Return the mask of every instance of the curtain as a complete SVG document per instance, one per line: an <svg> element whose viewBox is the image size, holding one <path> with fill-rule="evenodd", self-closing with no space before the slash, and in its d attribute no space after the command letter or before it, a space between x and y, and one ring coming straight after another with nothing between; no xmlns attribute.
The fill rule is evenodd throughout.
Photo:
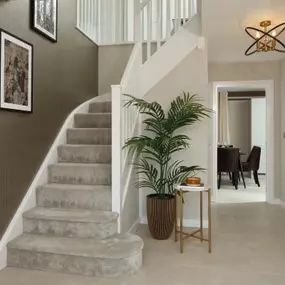
<svg viewBox="0 0 285 285"><path fill-rule="evenodd" d="M230 145L230 141L229 122L228 103L228 92L220 92L219 95L219 102L218 111L219 116L218 121L218 140L219 144L228 145Z"/></svg>

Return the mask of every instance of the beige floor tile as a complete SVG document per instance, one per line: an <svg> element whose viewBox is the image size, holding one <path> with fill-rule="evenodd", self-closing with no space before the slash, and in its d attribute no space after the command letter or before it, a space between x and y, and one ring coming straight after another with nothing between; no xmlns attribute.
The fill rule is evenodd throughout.
<svg viewBox="0 0 285 285"><path fill-rule="evenodd" d="M219 203L241 203L262 202L266 202L266 176L259 176L260 188L256 185L253 178L249 178L245 177L246 188L245 190L241 180L239 183L238 190L235 190L235 188L230 181L228 175L223 175L222 183L221 184L221 188L219 189L218 198Z"/></svg>
<svg viewBox="0 0 285 285"><path fill-rule="evenodd" d="M179 254L179 244L174 242L173 237L166 241L156 241L150 237L147 226L141 225L137 234L142 236L145 242L144 261L144 266L138 274L124 278L112 280L90 278L79 276L64 275L46 272L30 271L8 268L0 272L0 285L98 285L201 285L285 285L285 209L278 206L271 206L264 203L239 203L237 204L218 204L213 206L213 253L208 255L207 245L196 240L185 240L185 254Z"/></svg>

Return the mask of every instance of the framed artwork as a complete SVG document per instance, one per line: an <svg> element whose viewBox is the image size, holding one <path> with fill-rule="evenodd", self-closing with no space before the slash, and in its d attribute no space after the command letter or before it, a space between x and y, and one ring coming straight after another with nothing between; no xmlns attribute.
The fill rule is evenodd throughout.
<svg viewBox="0 0 285 285"><path fill-rule="evenodd" d="M57 42L57 38L58 16L58 0L31 0L31 25L32 29L33 29L53 42Z"/></svg>
<svg viewBox="0 0 285 285"><path fill-rule="evenodd" d="M33 108L33 45L3 30L0 30L0 104L0 108L3 109L13 110L27 112L32 112Z"/></svg>

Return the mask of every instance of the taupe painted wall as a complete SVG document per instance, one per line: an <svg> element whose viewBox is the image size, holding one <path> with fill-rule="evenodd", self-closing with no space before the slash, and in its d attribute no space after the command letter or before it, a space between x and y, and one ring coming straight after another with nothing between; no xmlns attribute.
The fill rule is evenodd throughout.
<svg viewBox="0 0 285 285"><path fill-rule="evenodd" d="M53 44L29 29L29 0L19 0L8 2L0 2L0 27L34 44L34 114L26 114L0 110L0 238L24 196L38 168L42 162L48 150L67 115L77 106L97 94L97 85L98 54L97 47L75 29L76 9L76 0L59 0L59 23L58 44Z"/></svg>
<svg viewBox="0 0 285 285"><path fill-rule="evenodd" d="M123 75L130 56L133 48L133 44L127 44L129 45L106 46L99 46L99 66L98 70L99 70L98 76L99 80L99 95L111 92L111 85L119 84Z"/></svg>
<svg viewBox="0 0 285 285"><path fill-rule="evenodd" d="M133 44L126 44L122 45L99 46L99 62L98 73L99 83L98 81L99 86L99 90L98 94L100 95L111 92L111 85L121 84L120 83L124 73L130 57L134 46ZM143 54L142 56L143 62L147 59L147 45L143 43ZM151 54L157 51L157 44L152 42L151 47Z"/></svg>
<svg viewBox="0 0 285 285"><path fill-rule="evenodd" d="M275 143L274 148L275 170L274 168L275 186L274 194L276 198L280 199L282 191L281 188L281 182L283 178L281 178L281 167L284 168L284 160L281 160L281 140L282 136L281 131L281 121L283 110L280 103L284 100L281 95L281 61L267 61L265 62L254 62L222 63L209 63L209 82L212 83L215 81L240 81L263 80L274 80L274 121L275 133L274 137ZM212 90L211 85L209 90Z"/></svg>

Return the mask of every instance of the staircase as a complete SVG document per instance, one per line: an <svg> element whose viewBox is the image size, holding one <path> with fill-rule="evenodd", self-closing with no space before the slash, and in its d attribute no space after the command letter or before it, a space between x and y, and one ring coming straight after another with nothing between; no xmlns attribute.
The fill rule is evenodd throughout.
<svg viewBox="0 0 285 285"><path fill-rule="evenodd" d="M75 114L73 127L68 120L64 125L37 174L19 208L0 243L0 269L7 265L27 269L46 270L58 272L110 278L137 272L142 265L142 257L143 241L139 237L129 234L121 234L122 230L127 231L139 222L139 195L133 184L139 180L133 166L134 157L122 148L126 139L141 133L141 119L136 108L124 108L126 101L125 93L141 99L176 67L195 49L205 49L205 43L200 34L201 23L196 0L139 0L135 1L121 0L77 0L77 29L98 45L134 43L134 47L120 84L112 86L110 99L96 98L95 102L91 103L87 112L87 103L80 113Z"/></svg>
<svg viewBox="0 0 285 285"><path fill-rule="evenodd" d="M23 214L23 234L12 241L7 246L7 262L8 266L27 269L42 270L109 278L134 273L141 267L143 242L140 238L131 234L118 234L118 214L112 211L111 176L111 102L96 102L90 104L88 114L76 114L74 118L74 127L67 130L67 144L58 147L58 163L49 165L48 172L48 184L40 186L37 190L37 206Z"/></svg>

